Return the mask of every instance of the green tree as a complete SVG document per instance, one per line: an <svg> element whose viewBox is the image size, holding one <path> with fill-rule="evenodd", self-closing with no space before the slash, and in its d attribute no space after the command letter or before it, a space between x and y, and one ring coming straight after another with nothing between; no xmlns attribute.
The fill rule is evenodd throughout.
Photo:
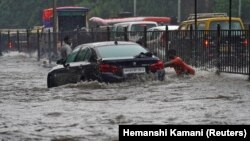
<svg viewBox="0 0 250 141"><path fill-rule="evenodd" d="M213 10L215 11L213 12L224 12L229 14L229 0L215 0L215 6ZM248 16L250 5L250 1L248 0L241 0L242 4L241 11L241 16L242 20L246 23L249 23L250 21L249 14ZM231 13L232 11L232 16L237 17L239 16L239 0L232 0L232 6Z"/></svg>
<svg viewBox="0 0 250 141"><path fill-rule="evenodd" d="M53 7L53 0L0 0L0 28L30 28L36 25L42 25L42 9ZM81 6L90 8L90 13L89 11L88 17L96 16L104 18L115 17L122 12L133 12L134 8L133 5L134 0L57 0L57 6ZM177 17L177 4L178 0L137 0L137 5L136 12L137 16L164 16ZM229 12L229 0L197 0L197 7L198 12ZM182 6L181 11L183 21L190 13L194 13L194 0L181 0ZM242 0L242 7L241 16L244 22L250 22L250 18L248 15L248 11L250 7L250 0ZM232 16L238 16L238 8L239 0L232 0Z"/></svg>

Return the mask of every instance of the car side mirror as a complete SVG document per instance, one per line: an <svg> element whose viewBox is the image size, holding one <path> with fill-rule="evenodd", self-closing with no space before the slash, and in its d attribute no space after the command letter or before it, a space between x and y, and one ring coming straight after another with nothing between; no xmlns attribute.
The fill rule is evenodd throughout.
<svg viewBox="0 0 250 141"><path fill-rule="evenodd" d="M69 64L63 63L63 66L66 68L70 66Z"/></svg>
<svg viewBox="0 0 250 141"><path fill-rule="evenodd" d="M65 68L71 66L68 64L66 64L66 60L64 59L59 59L61 60L57 60L56 64L61 65L63 65Z"/></svg>
<svg viewBox="0 0 250 141"><path fill-rule="evenodd" d="M153 57L151 56L155 55L151 52L146 52L145 55L149 57Z"/></svg>

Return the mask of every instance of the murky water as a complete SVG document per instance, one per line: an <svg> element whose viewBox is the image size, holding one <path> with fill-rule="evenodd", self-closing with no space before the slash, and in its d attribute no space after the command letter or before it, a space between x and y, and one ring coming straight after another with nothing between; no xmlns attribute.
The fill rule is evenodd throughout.
<svg viewBox="0 0 250 141"><path fill-rule="evenodd" d="M46 75L50 68L44 66L42 62L37 62L35 58L31 58L27 55L18 53L10 53L0 57L0 137L3 141L28 140L65 141L63 140L78 141L107 141L118 140L118 125L121 124L250 124L250 84L246 76L231 74L222 74L218 77L214 72L202 71L197 70L197 75L191 78L177 78L172 69L166 69L168 73L164 82L154 81L145 81L129 82L109 85L96 82L83 82L76 84L72 84L50 89L46 89Z"/></svg>

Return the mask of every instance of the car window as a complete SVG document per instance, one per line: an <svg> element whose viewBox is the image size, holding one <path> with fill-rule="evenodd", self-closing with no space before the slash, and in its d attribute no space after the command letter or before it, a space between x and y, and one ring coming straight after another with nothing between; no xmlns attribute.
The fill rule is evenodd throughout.
<svg viewBox="0 0 250 141"><path fill-rule="evenodd" d="M150 40L154 40L157 39L157 38L160 34L162 32L156 29L153 30L148 30L147 33L147 38L150 42Z"/></svg>
<svg viewBox="0 0 250 141"><path fill-rule="evenodd" d="M186 26L184 25L183 25L178 28L181 30L186 30Z"/></svg>
<svg viewBox="0 0 250 141"><path fill-rule="evenodd" d="M152 33L153 35L152 29L151 31L147 31L147 39L152 40Z"/></svg>
<svg viewBox="0 0 250 141"><path fill-rule="evenodd" d="M144 31L144 30L145 25L147 29L150 28L157 26L154 24L149 24L143 23L141 24L133 24L131 27L131 31Z"/></svg>
<svg viewBox="0 0 250 141"><path fill-rule="evenodd" d="M194 25L194 23L190 24L189 24L187 28L189 30L191 30L191 26L194 31L195 26Z"/></svg>
<svg viewBox="0 0 250 141"><path fill-rule="evenodd" d="M68 56L66 60L66 63L74 62L78 53L76 50L75 52L73 52L70 54Z"/></svg>
<svg viewBox="0 0 250 141"><path fill-rule="evenodd" d="M205 30L205 23L199 23L197 29L200 30Z"/></svg>
<svg viewBox="0 0 250 141"><path fill-rule="evenodd" d="M129 57L137 55L142 52L145 53L148 51L142 47L138 45L112 45L110 46L101 47L97 48L97 50L99 54L102 58L106 58L119 57Z"/></svg>
<svg viewBox="0 0 250 141"><path fill-rule="evenodd" d="M120 37L123 36L124 28L123 26L118 26L116 30L116 37Z"/></svg>
<svg viewBox="0 0 250 141"><path fill-rule="evenodd" d="M162 32L158 30L156 30L152 33L151 40L157 39L158 35L159 37Z"/></svg>
<svg viewBox="0 0 250 141"><path fill-rule="evenodd" d="M84 61L88 60L90 56L91 52L89 48L84 48L86 49L83 49L78 53L76 58L75 61L75 62Z"/></svg>
<svg viewBox="0 0 250 141"><path fill-rule="evenodd" d="M91 50L89 49L88 49L86 54L85 57L85 61L89 60L92 54Z"/></svg>
<svg viewBox="0 0 250 141"><path fill-rule="evenodd" d="M210 28L208 29L213 30L217 30L217 25L219 24L220 25L222 30L228 30L229 28L229 22L227 21L214 21L210 23ZM239 21L232 21L231 24L231 29L234 30L241 30L242 29L241 25Z"/></svg>

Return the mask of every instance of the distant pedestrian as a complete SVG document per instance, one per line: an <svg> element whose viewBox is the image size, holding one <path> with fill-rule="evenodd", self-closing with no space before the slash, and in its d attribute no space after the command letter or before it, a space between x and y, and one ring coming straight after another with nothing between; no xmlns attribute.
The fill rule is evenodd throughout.
<svg viewBox="0 0 250 141"><path fill-rule="evenodd" d="M62 47L60 53L61 53L61 57L62 59L66 59L68 55L72 52L71 44L71 40L70 40L69 36L65 36L64 39Z"/></svg>
<svg viewBox="0 0 250 141"><path fill-rule="evenodd" d="M168 50L167 54L169 57L170 61L167 62L163 65L166 67L172 67L174 68L177 75L181 75L185 74L190 75L188 74L193 75L195 75L195 70L187 64L179 57L176 55L176 51L173 49L169 49L171 50Z"/></svg>

